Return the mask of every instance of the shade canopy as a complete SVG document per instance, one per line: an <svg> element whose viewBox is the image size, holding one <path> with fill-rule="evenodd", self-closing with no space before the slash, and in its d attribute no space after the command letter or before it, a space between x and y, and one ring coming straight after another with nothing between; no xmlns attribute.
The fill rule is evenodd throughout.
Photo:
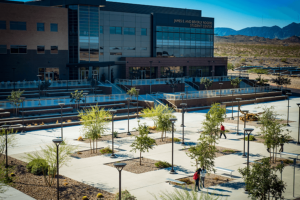
<svg viewBox="0 0 300 200"><path fill-rule="evenodd" d="M297 103L297 106L300 107L300 103Z"/></svg>
<svg viewBox="0 0 300 200"><path fill-rule="evenodd" d="M251 132L255 129L251 128L244 128L244 130L248 135L252 133Z"/></svg>
<svg viewBox="0 0 300 200"><path fill-rule="evenodd" d="M187 106L187 104L185 103L180 103L180 106Z"/></svg>
<svg viewBox="0 0 300 200"><path fill-rule="evenodd" d="M241 110L241 112L249 113L248 112L250 111L248 110Z"/></svg>
<svg viewBox="0 0 300 200"><path fill-rule="evenodd" d="M290 96L291 95L293 94L291 93L286 93L286 95Z"/></svg>
<svg viewBox="0 0 300 200"><path fill-rule="evenodd" d="M238 101L242 100L242 98L236 98L237 102Z"/></svg>
<svg viewBox="0 0 300 200"><path fill-rule="evenodd" d="M64 103L58 103L58 105L63 106L66 104Z"/></svg>
<svg viewBox="0 0 300 200"><path fill-rule="evenodd" d="M110 110L109 112L114 113L118 112L115 110Z"/></svg>
<svg viewBox="0 0 300 200"><path fill-rule="evenodd" d="M53 139L52 141L57 145L58 143L58 145L64 141L61 139Z"/></svg>
<svg viewBox="0 0 300 200"><path fill-rule="evenodd" d="M169 120L173 123L178 119L175 118L170 118Z"/></svg>
<svg viewBox="0 0 300 200"><path fill-rule="evenodd" d="M119 171L120 171L128 164L124 163L114 163L114 167Z"/></svg>

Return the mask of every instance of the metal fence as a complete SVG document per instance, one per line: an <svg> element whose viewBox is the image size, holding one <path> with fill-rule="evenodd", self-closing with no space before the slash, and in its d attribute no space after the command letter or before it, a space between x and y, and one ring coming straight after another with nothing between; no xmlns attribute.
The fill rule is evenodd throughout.
<svg viewBox="0 0 300 200"><path fill-rule="evenodd" d="M28 107L51 106L58 105L58 103L65 103L65 105L70 105L75 104L75 102L71 102L71 98L67 97L63 98L54 98L44 99L38 100L40 99L35 99L29 100L31 99L26 99L23 104L24 108ZM100 105L103 102L108 102L121 101L126 100L127 97L130 97L126 94L115 94L111 95L98 95L83 97L83 100L85 101L86 98L86 103L95 103L99 102ZM1 101L0 104L0 108L6 109L13 108L15 107L8 101ZM79 104L84 105L85 104L82 100ZM22 108L22 103L21 106Z"/></svg>
<svg viewBox="0 0 300 200"><path fill-rule="evenodd" d="M220 96L220 91L221 93L221 95L231 95L232 93L232 89L234 92L234 94L244 94L264 92L274 92L273 87L269 86L265 86L267 87L261 87L237 88L229 89L215 90L211 90L195 91L187 93L181 93L169 94L165 93L163 94L163 98L169 100L178 100L182 99L182 95L184 99L188 99L205 98L216 97Z"/></svg>
<svg viewBox="0 0 300 200"><path fill-rule="evenodd" d="M27 81L9 82L3 82L3 80L0 84L0 89L13 89L14 87L18 89L19 88L38 88L39 84L39 82L43 82L41 81ZM81 86L90 85L90 81L84 80L60 80L56 81L51 81L51 83L50 87L59 87L76 86Z"/></svg>

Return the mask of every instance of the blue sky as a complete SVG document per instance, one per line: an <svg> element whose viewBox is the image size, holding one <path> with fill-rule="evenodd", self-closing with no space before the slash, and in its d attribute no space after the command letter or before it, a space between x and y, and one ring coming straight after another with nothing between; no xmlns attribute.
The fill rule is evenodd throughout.
<svg viewBox="0 0 300 200"><path fill-rule="evenodd" d="M193 9L197 9L202 10L202 16L207 17L215 17L215 27L226 27L231 28L238 30L248 27L272 26L276 25L282 28L283 27L293 22L299 23L300 11L300 0L153 0L149 1L133 0L114 0L112 1L119 2L140 4L161 6L182 8Z"/></svg>

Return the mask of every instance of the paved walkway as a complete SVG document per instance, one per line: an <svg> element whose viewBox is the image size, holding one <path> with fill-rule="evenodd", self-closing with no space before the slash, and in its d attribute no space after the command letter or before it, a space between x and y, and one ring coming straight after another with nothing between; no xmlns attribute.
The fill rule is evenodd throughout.
<svg viewBox="0 0 300 200"><path fill-rule="evenodd" d="M117 154L118 158L112 159L108 156L98 156L81 159L72 159L69 166L60 168L61 174L76 180L81 181L86 183L113 193L118 191L118 184L119 179L117 169L103 164L117 161L121 161L128 158L139 157L138 153L134 153L130 152L130 145L134 138L115 139L115 142L121 145L120 150ZM165 169L139 174L122 171L122 188L128 190L139 199L146 200L154 199L151 193L158 193L161 191L173 191L174 187L166 183L166 178L176 179L192 175L195 169L192 165L192 161L183 151L179 151L183 147L179 144L174 144L174 162L177 173L173 175L169 174L169 169ZM239 153L229 155L215 158L215 166L234 170L233 175L234 181L213 187L206 188L205 192L212 193L217 193L229 199L247 199L248 197L244 190L244 182L237 170L246 166L246 159ZM24 153L39 150L41 145L48 144L56 137L60 136L60 128L44 130L33 131L18 135L18 146L9 150L9 155L16 158L24 160ZM201 129L201 122L205 119L205 115L208 110L193 112L189 112L185 114L185 140L191 144L195 144L199 136L198 129ZM252 112L261 110L263 106L274 106L281 118L286 119L287 107L287 100L279 101L253 105L243 105L241 109L246 109ZM148 153L143 154L144 157L159 160L171 162L171 144L156 146L156 147ZM300 102L300 98L294 98L292 97L290 101L290 128L292 137L297 139L298 129L298 108L296 104ZM70 143L79 146L79 149L89 149L89 144L73 141L81 135L80 126L64 127L64 138ZM226 147L243 151L243 146L242 135L228 134L226 139L220 139L218 146ZM250 142L250 160L255 160L269 156L264 145L260 143ZM293 173L293 167L289 166L284 169L283 174L283 179L287 184L286 191L284 195L286 199L293 199L292 179ZM119 132L127 132L127 120L115 121L115 129ZM300 147L293 143L285 144L285 152L300 153ZM181 133L181 113L174 113L178 119L175 125L176 130L175 133ZM300 188L300 165L296 166L296 188ZM130 119L130 130L137 126L137 119ZM141 119L141 123L146 123L152 126L153 122L149 119ZM224 123L227 129L235 129L235 124ZM103 147L108 146L109 142L99 142L99 146ZM259 128L251 126L247 126L255 129L254 134L259 133ZM160 133L151 134L151 137L156 138L160 137ZM300 198L300 190L295 190L295 196ZM234 107L234 116L237 116L237 107ZM227 110L231 117L231 107L227 108ZM216 172L225 176L229 176L220 172ZM244 125L240 124L240 130ZM169 132L166 136L172 136ZM107 126L111 127L111 123Z"/></svg>

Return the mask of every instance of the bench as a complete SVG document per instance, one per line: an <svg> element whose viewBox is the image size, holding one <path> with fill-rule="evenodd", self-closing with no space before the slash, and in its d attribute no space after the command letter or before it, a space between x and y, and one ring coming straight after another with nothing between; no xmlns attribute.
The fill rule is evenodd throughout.
<svg viewBox="0 0 300 200"><path fill-rule="evenodd" d="M184 183L187 189L187 184L184 182L173 179L168 178L165 180L169 182L169 184L172 182L177 183L183 185Z"/></svg>
<svg viewBox="0 0 300 200"><path fill-rule="evenodd" d="M219 167L214 167L214 169L227 172L231 173L231 178L232 176L232 172L236 171L234 170L232 170Z"/></svg>
<svg viewBox="0 0 300 200"><path fill-rule="evenodd" d="M281 155L288 155L297 157L298 160L298 157L300 154L290 153L286 152L282 152L280 153L280 157L281 159Z"/></svg>

